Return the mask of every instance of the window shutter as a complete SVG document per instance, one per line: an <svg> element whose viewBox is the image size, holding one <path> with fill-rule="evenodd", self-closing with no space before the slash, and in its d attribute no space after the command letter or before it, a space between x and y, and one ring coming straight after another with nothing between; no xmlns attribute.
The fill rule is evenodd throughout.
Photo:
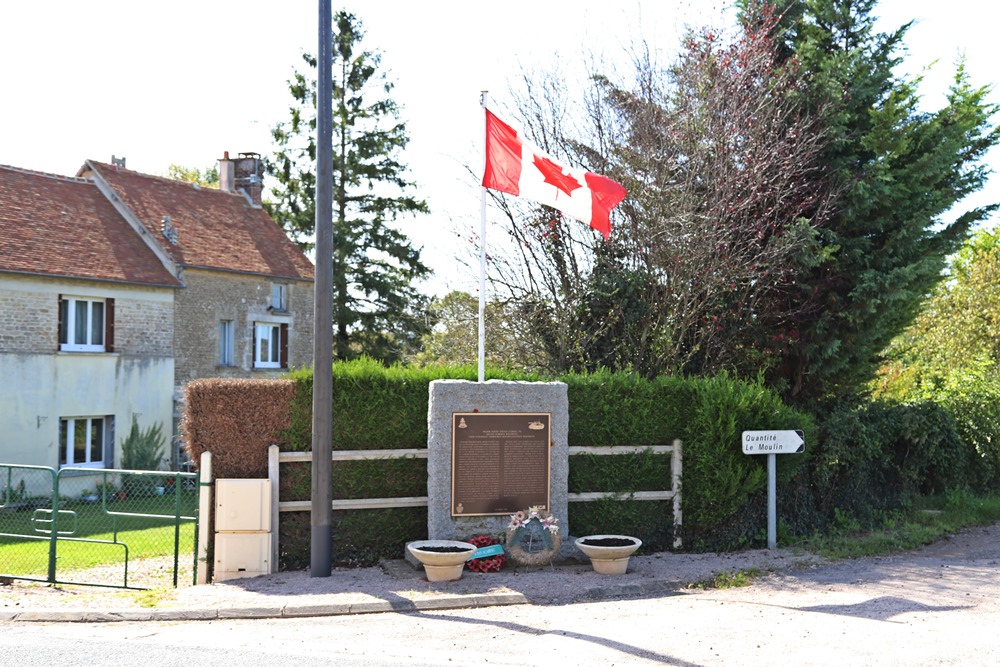
<svg viewBox="0 0 1000 667"><path fill-rule="evenodd" d="M114 304L114 298L107 298L105 302L105 351L110 353L114 351L114 331L115 327Z"/></svg>
<svg viewBox="0 0 1000 667"><path fill-rule="evenodd" d="M288 324L283 322L280 326L280 339L279 343L280 349L280 367L287 369L288 367Z"/></svg>
<svg viewBox="0 0 1000 667"><path fill-rule="evenodd" d="M252 326L252 338L253 342L251 367L256 367L259 362L258 331L257 323L255 322Z"/></svg>
<svg viewBox="0 0 1000 667"><path fill-rule="evenodd" d="M114 416L109 415L105 419L105 436L103 456L104 468L115 468L114 462L115 424Z"/></svg>
<svg viewBox="0 0 1000 667"><path fill-rule="evenodd" d="M56 341L57 339L56 351L62 350L61 349L63 326L63 295L59 294L57 304L57 332Z"/></svg>

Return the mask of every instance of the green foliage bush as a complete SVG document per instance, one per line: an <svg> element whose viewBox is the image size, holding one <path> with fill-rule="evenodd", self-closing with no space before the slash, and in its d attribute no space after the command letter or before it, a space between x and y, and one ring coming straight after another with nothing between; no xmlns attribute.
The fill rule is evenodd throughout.
<svg viewBox="0 0 1000 667"><path fill-rule="evenodd" d="M163 460L163 450L165 439L162 430L162 424L158 422L143 430L139 428L137 420L133 418L129 434L122 442L122 468L134 470L158 470Z"/></svg>
<svg viewBox="0 0 1000 667"><path fill-rule="evenodd" d="M742 431L747 430L803 430L806 442L805 453L778 457L777 470L780 485L790 479L808 458L815 441L813 420L809 415L788 406L759 380L752 382L738 381L724 373L711 378L688 380L692 397L680 436L684 443L684 477L683 481L684 533L689 548L735 548L746 545L748 537L742 534L726 537L718 532L746 509L751 499L765 491L767 482L767 456L750 456L742 453Z"/></svg>
<svg viewBox="0 0 1000 667"><path fill-rule="evenodd" d="M904 403L857 396L848 396L816 406L820 416L817 442L804 475L796 481L796 492L803 501L792 508L793 520L799 525L817 528L848 516L861 525L873 526L901 508L909 506L921 495L944 494L968 487L972 472L969 446L948 411L939 404L927 401Z"/></svg>
<svg viewBox="0 0 1000 667"><path fill-rule="evenodd" d="M945 392L939 399L941 404L953 419L958 432L967 445L966 452L969 470L968 479L972 489L981 493L990 493L1000 490L1000 387L995 380L976 379L957 390Z"/></svg>
<svg viewBox="0 0 1000 667"><path fill-rule="evenodd" d="M411 368L395 365L387 367L369 358L335 363L333 367L333 450L402 449L427 447L427 413L428 389L431 381L444 379L477 380L477 369L470 367L439 367ZM291 425L282 433L290 451L311 451L312 389L313 370L298 370L289 376L296 385L291 414ZM490 370L490 378L531 381L539 379L535 375L508 373Z"/></svg>
<svg viewBox="0 0 1000 667"><path fill-rule="evenodd" d="M163 451L165 440L162 430L162 424L158 422L140 431L137 420L133 418L129 434L122 442L122 456L121 467L128 470L158 470L163 460ZM156 483L154 477L143 475L125 475L122 481L123 488L127 488L128 493L142 497L154 496Z"/></svg>

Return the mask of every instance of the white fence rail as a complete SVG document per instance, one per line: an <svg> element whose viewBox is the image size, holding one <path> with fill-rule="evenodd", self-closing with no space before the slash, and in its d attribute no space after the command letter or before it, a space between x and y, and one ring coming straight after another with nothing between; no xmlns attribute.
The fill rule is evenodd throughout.
<svg viewBox="0 0 1000 667"><path fill-rule="evenodd" d="M649 450L658 454L671 453L671 481L670 490L658 491L644 491L622 494L602 492L572 493L567 495L568 502L586 502L613 498L619 500L673 500L674 528L674 548L680 548L681 503L682 449L680 440L675 440L672 445L654 446L568 447L569 456L584 454L599 455L617 455L637 453ZM272 569L277 567L279 553L277 531L280 512L311 511L311 501L279 501L280 464L284 463L312 461L312 452L281 452L277 445L271 445L268 454L268 473L271 489L271 525L276 528L272 542ZM332 510L381 509L405 507L424 507L428 505L428 496L376 498L332 500ZM386 460L402 458L427 459L428 449L365 450L332 451L332 461L375 460Z"/></svg>

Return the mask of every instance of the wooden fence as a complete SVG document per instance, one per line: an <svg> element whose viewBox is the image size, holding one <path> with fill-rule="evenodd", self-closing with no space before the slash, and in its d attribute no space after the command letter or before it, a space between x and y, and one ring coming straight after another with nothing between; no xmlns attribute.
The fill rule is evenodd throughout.
<svg viewBox="0 0 1000 667"><path fill-rule="evenodd" d="M674 440L672 445L652 446L568 447L569 456L585 454L598 455L617 455L630 454L650 450L656 454L671 453L671 481L669 490L655 491L641 491L625 494L616 494L604 492L568 493L567 502L585 502L613 498L621 500L672 500L674 519L674 548L681 547L680 528L682 519L681 508L682 450L681 440ZM268 476L271 488L271 524L274 537L272 541L271 570L276 571L279 556L278 531L280 512L311 511L311 501L281 501L279 494L280 468L281 463L312 462L312 452L283 452L275 445L270 445L268 452ZM332 510L375 509L410 507L427 507L428 496L354 499L333 499ZM427 448L413 449L332 451L332 461L379 460L406 458L427 459L428 453Z"/></svg>

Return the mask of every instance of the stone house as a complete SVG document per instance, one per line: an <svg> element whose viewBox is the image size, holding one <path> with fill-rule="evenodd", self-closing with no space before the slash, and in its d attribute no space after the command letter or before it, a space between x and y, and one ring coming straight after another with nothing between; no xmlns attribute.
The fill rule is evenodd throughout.
<svg viewBox="0 0 1000 667"><path fill-rule="evenodd" d="M0 321L0 365L7 379L0 388L0 462L53 466L74 465L113 467L119 464L120 442L135 418L143 429L159 422L168 436L176 432L182 386L192 379L208 377L271 377L312 364L313 266L260 206L261 166L256 154L244 154L232 161L227 154L220 162L220 189L208 188L124 169L124 160L111 165L88 160L73 178L0 166L0 302L6 315ZM177 445L171 437L170 465L178 464Z"/></svg>

